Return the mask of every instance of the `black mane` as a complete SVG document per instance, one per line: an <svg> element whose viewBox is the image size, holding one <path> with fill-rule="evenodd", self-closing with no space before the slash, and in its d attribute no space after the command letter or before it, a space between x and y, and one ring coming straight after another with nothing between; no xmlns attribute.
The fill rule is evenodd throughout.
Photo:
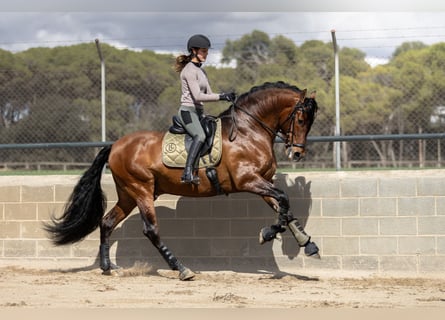
<svg viewBox="0 0 445 320"><path fill-rule="evenodd" d="M315 119L318 109L318 105L314 97L306 97L304 100L303 104L306 112L308 112L310 116L311 126Z"/></svg>
<svg viewBox="0 0 445 320"><path fill-rule="evenodd" d="M235 103L236 105L241 104L254 94L260 91L273 88L282 89L288 89L293 91L297 93L299 93L303 90L300 90L297 86L293 85L291 85L282 81L279 81L275 82L265 82L264 84L252 87L249 91L242 94L238 97ZM230 108L222 112L219 116L220 117L227 115L228 115L232 107L230 107Z"/></svg>
<svg viewBox="0 0 445 320"><path fill-rule="evenodd" d="M291 85L282 81L278 81L276 82L265 82L264 84L257 86L252 87L248 92L242 94L238 97L237 102L245 99L249 96L259 91L260 91L271 88L285 89L289 89L296 92L296 93L300 93L301 91L297 86Z"/></svg>

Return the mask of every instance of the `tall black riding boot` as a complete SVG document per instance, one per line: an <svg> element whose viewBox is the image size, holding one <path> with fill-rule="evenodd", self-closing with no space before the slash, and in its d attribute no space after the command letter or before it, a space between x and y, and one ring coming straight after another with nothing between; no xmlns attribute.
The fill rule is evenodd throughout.
<svg viewBox="0 0 445 320"><path fill-rule="evenodd" d="M199 156L200 150L202 146L202 142L198 140L197 136L195 136L190 147L190 149L188 153L184 171L183 175L181 178L181 182L184 183L192 183L198 185L199 183L199 177L193 175L194 166Z"/></svg>

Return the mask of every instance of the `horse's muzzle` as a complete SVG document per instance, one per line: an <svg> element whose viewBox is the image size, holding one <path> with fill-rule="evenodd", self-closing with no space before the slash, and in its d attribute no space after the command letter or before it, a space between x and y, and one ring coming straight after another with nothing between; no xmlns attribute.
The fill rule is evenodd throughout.
<svg viewBox="0 0 445 320"><path fill-rule="evenodd" d="M295 148L289 148L287 152L287 155L289 159L295 162L297 162L303 159L305 155L304 149L297 147L298 148L293 147Z"/></svg>
<svg viewBox="0 0 445 320"><path fill-rule="evenodd" d="M296 152L294 152L293 155L292 160L296 162L298 162L304 158L304 153Z"/></svg>

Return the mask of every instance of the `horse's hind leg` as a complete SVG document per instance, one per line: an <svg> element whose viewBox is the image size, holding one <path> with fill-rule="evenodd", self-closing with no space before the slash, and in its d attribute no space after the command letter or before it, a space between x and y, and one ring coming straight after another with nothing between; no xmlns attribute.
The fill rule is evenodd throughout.
<svg viewBox="0 0 445 320"><path fill-rule="evenodd" d="M112 270L119 269L119 267L111 262L110 257L110 238L111 234L115 228L120 222L126 218L136 205L134 204L129 204L123 205L121 200L103 217L100 227L100 267L105 274L110 272Z"/></svg>
<svg viewBox="0 0 445 320"><path fill-rule="evenodd" d="M143 222L143 233L149 238L151 242L158 250L161 255L167 263L171 269L179 271L179 280L188 280L192 279L195 275L190 269L186 267L176 258L165 244L161 240L159 234L156 218L154 205L154 201L150 200L152 201L146 202L144 206L138 205L141 210L141 215Z"/></svg>

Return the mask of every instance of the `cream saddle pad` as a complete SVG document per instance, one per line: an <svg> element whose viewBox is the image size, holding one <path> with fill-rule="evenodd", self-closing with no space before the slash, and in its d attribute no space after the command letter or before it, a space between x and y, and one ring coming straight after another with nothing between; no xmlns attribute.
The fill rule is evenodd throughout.
<svg viewBox="0 0 445 320"><path fill-rule="evenodd" d="M173 167L184 168L187 157L187 151L185 147L185 134L173 134L167 131L167 132L164 136L162 144L162 160L164 164L169 167ZM216 119L217 128L216 129L213 145L210 153L205 155L200 158L199 165L200 168L214 166L218 164L221 158L222 148L221 127L221 123L220 119Z"/></svg>

